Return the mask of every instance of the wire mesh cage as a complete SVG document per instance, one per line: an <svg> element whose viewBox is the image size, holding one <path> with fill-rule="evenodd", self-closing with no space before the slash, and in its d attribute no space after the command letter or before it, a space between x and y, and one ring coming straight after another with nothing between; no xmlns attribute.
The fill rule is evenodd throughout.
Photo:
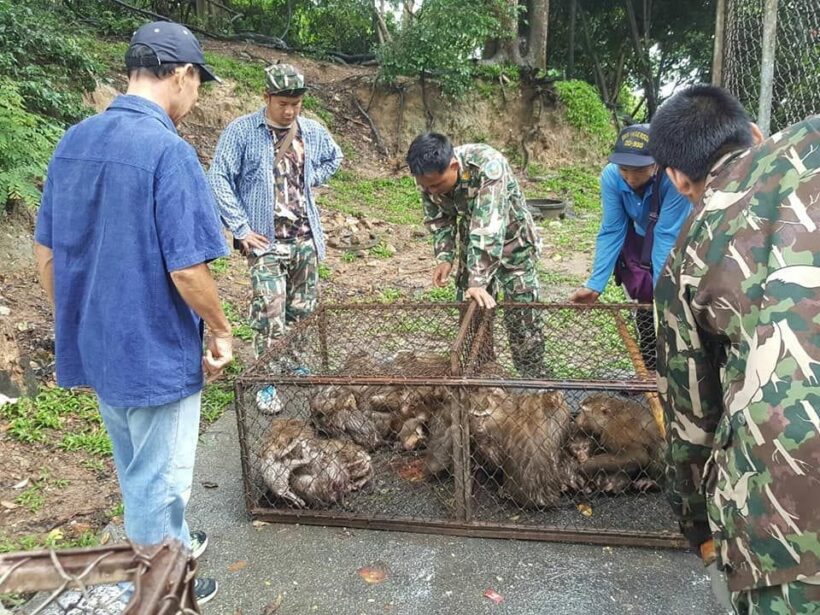
<svg viewBox="0 0 820 615"><path fill-rule="evenodd" d="M190 551L177 541L170 540L160 545L140 546L129 543L83 549L47 550L0 554L0 596L11 602L24 602L12 612L30 615L187 615L199 613L193 591L196 565ZM0 612L5 612L0 604Z"/></svg>
<svg viewBox="0 0 820 615"><path fill-rule="evenodd" d="M661 492L663 437L654 374L654 329L649 305L500 304L495 310L480 310L474 304L325 305L282 337L236 383L236 402L247 507L259 519L461 534L608 543L678 546L682 542Z"/></svg>

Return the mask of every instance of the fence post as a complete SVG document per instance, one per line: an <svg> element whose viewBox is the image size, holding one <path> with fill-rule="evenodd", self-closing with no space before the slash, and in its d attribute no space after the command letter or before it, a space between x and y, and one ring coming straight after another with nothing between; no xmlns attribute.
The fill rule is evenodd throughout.
<svg viewBox="0 0 820 615"><path fill-rule="evenodd" d="M778 0L765 0L764 5L761 65L759 108L757 123L764 136L769 136L771 119L776 44Z"/></svg>
<svg viewBox="0 0 820 615"><path fill-rule="evenodd" d="M712 75L712 85L717 86L722 86L723 82L723 64L725 44L726 10L726 0L717 0L713 54Z"/></svg>

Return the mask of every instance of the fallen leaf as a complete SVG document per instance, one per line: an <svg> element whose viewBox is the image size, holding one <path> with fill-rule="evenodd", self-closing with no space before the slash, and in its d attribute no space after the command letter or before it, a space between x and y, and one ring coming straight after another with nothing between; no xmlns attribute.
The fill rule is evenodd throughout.
<svg viewBox="0 0 820 615"><path fill-rule="evenodd" d="M357 570L358 573L364 581L370 584L375 584L383 582L388 576L389 572L386 566L382 564L374 564L376 565L362 567Z"/></svg>
<svg viewBox="0 0 820 615"><path fill-rule="evenodd" d="M590 518L593 514L593 509L589 504L585 503L581 503L577 505L577 508L582 515Z"/></svg>
<svg viewBox="0 0 820 615"><path fill-rule="evenodd" d="M412 483L420 482L425 480L425 462L423 458L417 458L404 462L400 461L394 465L394 469L400 478Z"/></svg>
<svg viewBox="0 0 820 615"><path fill-rule="evenodd" d="M278 594L276 598L267 605L265 607L262 612L262 615L271 615L276 612L283 602L284 598L283 594Z"/></svg>
<svg viewBox="0 0 820 615"><path fill-rule="evenodd" d="M13 502L5 500L0 500L0 506L9 510L13 510L19 507L18 505Z"/></svg>
<svg viewBox="0 0 820 615"><path fill-rule="evenodd" d="M22 489L26 487L29 483L29 479L27 478L26 478L13 486L12 488L16 490Z"/></svg>
<svg viewBox="0 0 820 615"><path fill-rule="evenodd" d="M252 526L256 528L264 527L265 526L270 525L270 523L263 521L259 520L256 520L252 521Z"/></svg>
<svg viewBox="0 0 820 615"><path fill-rule="evenodd" d="M100 545L105 545L111 541L112 537L111 533L109 532L104 532L101 537L100 540Z"/></svg>
<svg viewBox="0 0 820 615"><path fill-rule="evenodd" d="M56 528L47 533L47 538L53 541L58 541L64 539L64 533L60 528Z"/></svg>
<svg viewBox="0 0 820 615"><path fill-rule="evenodd" d="M248 562L245 560L239 560L229 565L228 568L229 572L236 572L245 568L248 566Z"/></svg>
<svg viewBox="0 0 820 615"><path fill-rule="evenodd" d="M213 489L218 487L218 484L213 482L206 481L202 481L201 483L204 488L209 489Z"/></svg>
<svg viewBox="0 0 820 615"><path fill-rule="evenodd" d="M495 604L499 604L504 601L504 598L493 589L490 588L485 591L483 595L490 600Z"/></svg>

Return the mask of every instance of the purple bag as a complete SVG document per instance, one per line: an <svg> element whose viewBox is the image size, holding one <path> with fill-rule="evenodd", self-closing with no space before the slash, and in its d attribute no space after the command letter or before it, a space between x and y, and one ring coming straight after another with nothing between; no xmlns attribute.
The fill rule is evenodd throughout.
<svg viewBox="0 0 820 615"><path fill-rule="evenodd" d="M651 256L654 239L654 229L660 213L660 185L663 169L659 168L653 181L653 193L651 199L649 216L645 238L638 235L631 220L627 223L627 231L623 246L615 268L615 280L617 284L621 284L628 295L642 303L651 303L653 299L653 280L651 260Z"/></svg>

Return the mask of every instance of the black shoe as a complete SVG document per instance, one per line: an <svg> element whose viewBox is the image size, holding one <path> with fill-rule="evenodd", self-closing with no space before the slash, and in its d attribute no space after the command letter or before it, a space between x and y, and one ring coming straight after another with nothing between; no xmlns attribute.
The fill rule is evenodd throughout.
<svg viewBox="0 0 820 615"><path fill-rule="evenodd" d="M190 542L194 560L198 559L204 552L208 544L207 534L203 531L197 530L190 533Z"/></svg>
<svg viewBox="0 0 820 615"><path fill-rule="evenodd" d="M195 578L194 591L196 599L198 605L203 605L210 601L218 593L218 585L216 580L212 578Z"/></svg>

